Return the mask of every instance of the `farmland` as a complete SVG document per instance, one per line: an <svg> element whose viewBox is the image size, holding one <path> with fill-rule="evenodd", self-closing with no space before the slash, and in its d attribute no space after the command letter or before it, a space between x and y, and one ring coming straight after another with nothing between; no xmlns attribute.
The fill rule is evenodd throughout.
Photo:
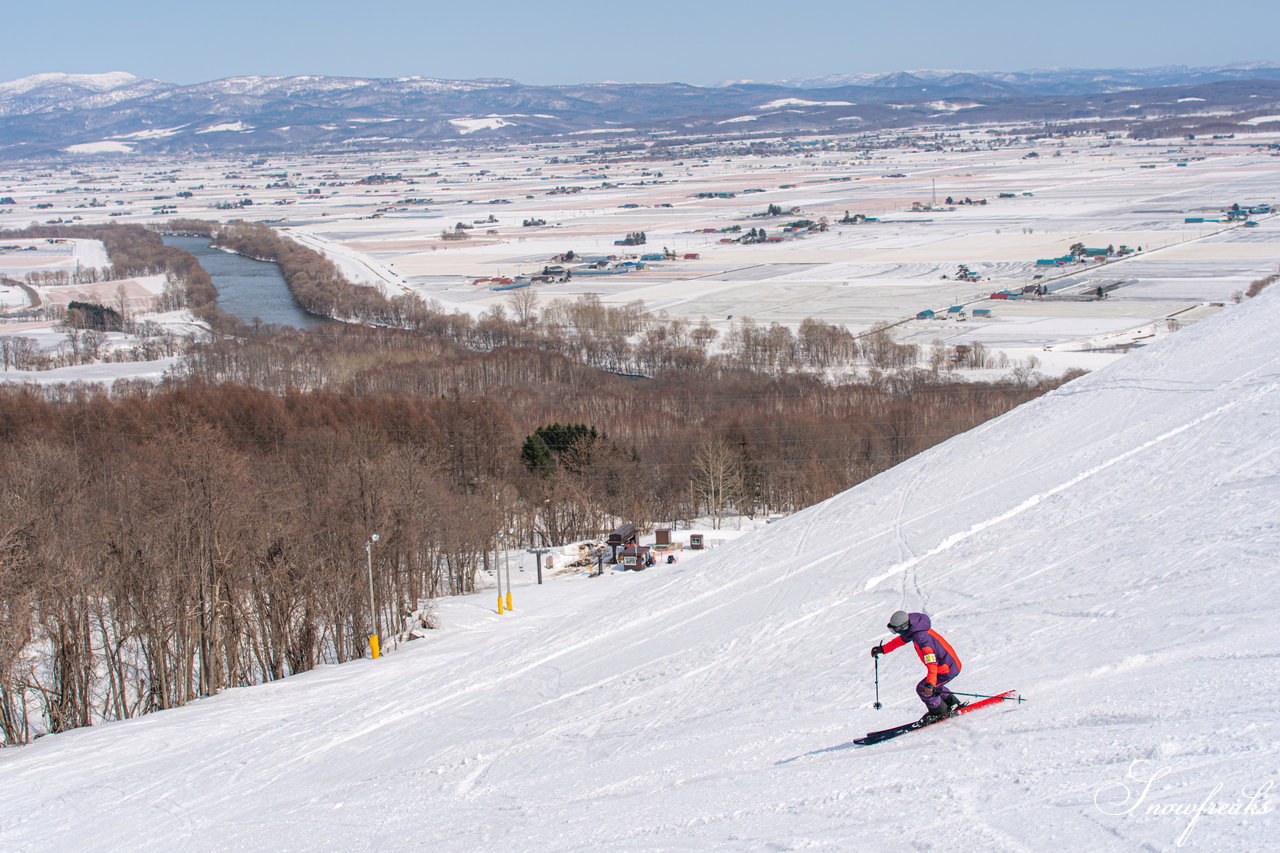
<svg viewBox="0 0 1280 853"><path fill-rule="evenodd" d="M263 221L332 259L352 281L381 288L388 296L411 292L449 312L509 312L513 292L526 291L530 308L591 293L612 306L642 302L647 311L725 329L746 320L795 328L807 317L846 327L856 334L888 322L900 343L983 346L1013 363L1031 356L1047 370L1099 366L1122 351L1210 315L1278 268L1280 225L1266 207L1280 198L1277 137L1260 133L1221 139L1137 141L1101 134L1032 133L1005 126L941 130L887 131L799 140L775 138L611 148L585 139L535 145L476 146L380 155L301 155L175 162L103 156L48 165L0 167L0 228L48 222L163 222L176 218ZM42 266L72 263L65 251L0 253L0 273L18 279ZM1072 245L1100 249L1097 257L1071 257ZM1260 212L1226 221L1232 205ZM21 293L8 292L8 309L21 307ZM643 245L617 245L630 235L643 235Z"/></svg>

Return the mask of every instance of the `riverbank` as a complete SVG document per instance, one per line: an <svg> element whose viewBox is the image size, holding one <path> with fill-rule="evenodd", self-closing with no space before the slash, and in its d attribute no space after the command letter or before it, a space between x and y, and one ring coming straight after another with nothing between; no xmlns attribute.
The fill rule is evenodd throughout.
<svg viewBox="0 0 1280 853"><path fill-rule="evenodd" d="M218 303L222 310L247 323L267 323L298 328L306 328L325 323L326 319L303 310L295 301L279 265L273 261L255 259L228 249L213 247L207 237L164 235L164 244L192 254L212 280L218 294Z"/></svg>

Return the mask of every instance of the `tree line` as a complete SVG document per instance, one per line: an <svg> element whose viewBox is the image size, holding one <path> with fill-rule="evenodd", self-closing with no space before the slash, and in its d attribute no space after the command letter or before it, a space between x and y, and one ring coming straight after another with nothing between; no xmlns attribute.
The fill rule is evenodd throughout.
<svg viewBox="0 0 1280 853"><path fill-rule="evenodd" d="M502 346L483 353L407 331L340 326L299 331L258 330L195 347L185 358L185 376L162 386L120 385L113 392L72 389L0 390L0 730L9 745L39 734L170 707L230 686L257 683L363 654L376 619L392 637L423 621L434 597L473 590L496 545L558 544L601 535L618 521L678 523L709 514L786 512L815 503L1041 392L1047 385L949 382L925 372L892 380L834 383L812 375L781 377L745 370L680 371L658 379L628 379L543 350ZM372 552L377 614L369 614L364 544L374 531L382 537Z"/></svg>
<svg viewBox="0 0 1280 853"><path fill-rule="evenodd" d="M470 591L502 525L495 495L458 480L458 467L442 452L453 423L435 423L427 401L343 399L329 394L273 394L249 388L191 386L113 396L84 390L0 390L0 618L0 730L5 744L20 744L39 734L172 707L230 686L253 684L361 655L376 620L392 638L426 618L420 606L434 597ZM373 531L381 535L372 553L377 612L371 615L363 545Z"/></svg>
<svg viewBox="0 0 1280 853"><path fill-rule="evenodd" d="M32 285L46 285L64 283L87 283L153 275L166 275L165 293L158 300L158 308L165 311L187 306L196 317L212 324L227 322L233 319L218 308L216 290L211 279L193 255L180 249L166 246L157 232L141 225L112 223L99 225L34 225L22 229L0 230L0 240L57 238L98 240L104 244L110 263L105 269L85 268L73 277L64 273L36 274L27 278Z"/></svg>
<svg viewBox="0 0 1280 853"><path fill-rule="evenodd" d="M289 240L267 225L238 221L222 224L198 220L173 220L165 227L168 232L210 236L215 246L279 264L296 303L308 312L338 320L404 329L473 350L487 351L500 347L530 348L560 355L606 371L650 376L673 371L761 370L776 373L862 369L870 378L922 367L936 373L968 368L1021 368L1020 375L1032 373L1035 364L1012 365L1001 355L988 359L980 346L947 348L935 345L930 351L894 341L888 323L856 335L844 327L806 318L796 330L775 322L765 326L741 317L724 337L704 318L699 322L648 313L642 300L611 307L592 294L541 305L532 287L518 291L504 304L496 304L478 318L461 312L446 313L440 304L409 293L386 298L377 288L353 284L322 254Z"/></svg>
<svg viewBox="0 0 1280 853"><path fill-rule="evenodd" d="M38 225L16 230L0 231L0 240L23 239L99 239L107 250L109 265L103 268L81 267L74 275L63 271L30 273L25 278L33 287L103 282L146 275L164 275L167 280L162 293L155 297L153 309L167 312L189 307L194 316L216 330L232 330L240 320L220 310L212 280L191 253L164 245L158 233L142 226L111 223L106 225ZM0 336L0 370L43 370L102 361L140 361L173 356L185 346L177 336L152 322L126 316L123 294L115 306L75 301L66 306L52 304L42 307L46 318L64 323L68 337L55 349L42 348L35 339L13 335ZM105 332L123 330L132 336L133 344L107 350Z"/></svg>
<svg viewBox="0 0 1280 853"><path fill-rule="evenodd" d="M886 327L859 336L814 320L798 329L740 321L724 338L708 324L648 315L640 302L611 308L592 297L540 306L520 296L478 318L446 314L414 297L387 299L374 289L353 287L326 259L257 225L184 223L188 234L206 227L227 248L280 263L301 305L342 319L387 319L390 329L340 323L304 330L244 326L209 312L217 335L184 353L172 378L159 386L121 381L111 391L70 388L0 390L0 729L4 744L23 743L36 735L171 707L230 686L253 684L361 655L378 623L390 640L428 622L433 598L474 590L496 547L563 543L600 536L618 522L680 524L708 515L790 512L828 497L1056 385L1027 369L1002 382L962 383L949 371L986 361L982 352L936 348L922 370L919 349L895 343ZM169 270L200 288L200 277L158 239L112 227L102 232L114 269L133 275ZM372 559L375 611L370 614L366 556Z"/></svg>

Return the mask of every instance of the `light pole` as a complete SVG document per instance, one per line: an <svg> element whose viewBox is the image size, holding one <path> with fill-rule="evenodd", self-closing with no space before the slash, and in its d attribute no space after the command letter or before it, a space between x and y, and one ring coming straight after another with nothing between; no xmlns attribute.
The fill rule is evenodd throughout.
<svg viewBox="0 0 1280 853"><path fill-rule="evenodd" d="M503 554L503 559L506 578L506 606L508 611L513 611L512 594L512 587L510 575L510 555L508 550L504 547ZM512 531L508 531L509 537ZM503 544L509 545L509 542Z"/></svg>
<svg viewBox="0 0 1280 853"><path fill-rule="evenodd" d="M371 625L373 632L369 639L372 659L378 659L380 655L379 637L380 633L375 599L372 563L372 547L380 538L379 534L373 533L365 543L368 573L370 603Z"/></svg>

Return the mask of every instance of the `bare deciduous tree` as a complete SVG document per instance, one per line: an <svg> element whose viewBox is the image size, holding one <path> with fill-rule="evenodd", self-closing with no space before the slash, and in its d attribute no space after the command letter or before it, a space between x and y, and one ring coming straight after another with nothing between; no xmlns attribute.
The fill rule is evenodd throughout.
<svg viewBox="0 0 1280 853"><path fill-rule="evenodd" d="M692 461L694 491L713 519L713 528L719 529L723 515L743 494L743 481L740 461L724 441L717 438L710 438L699 444Z"/></svg>

